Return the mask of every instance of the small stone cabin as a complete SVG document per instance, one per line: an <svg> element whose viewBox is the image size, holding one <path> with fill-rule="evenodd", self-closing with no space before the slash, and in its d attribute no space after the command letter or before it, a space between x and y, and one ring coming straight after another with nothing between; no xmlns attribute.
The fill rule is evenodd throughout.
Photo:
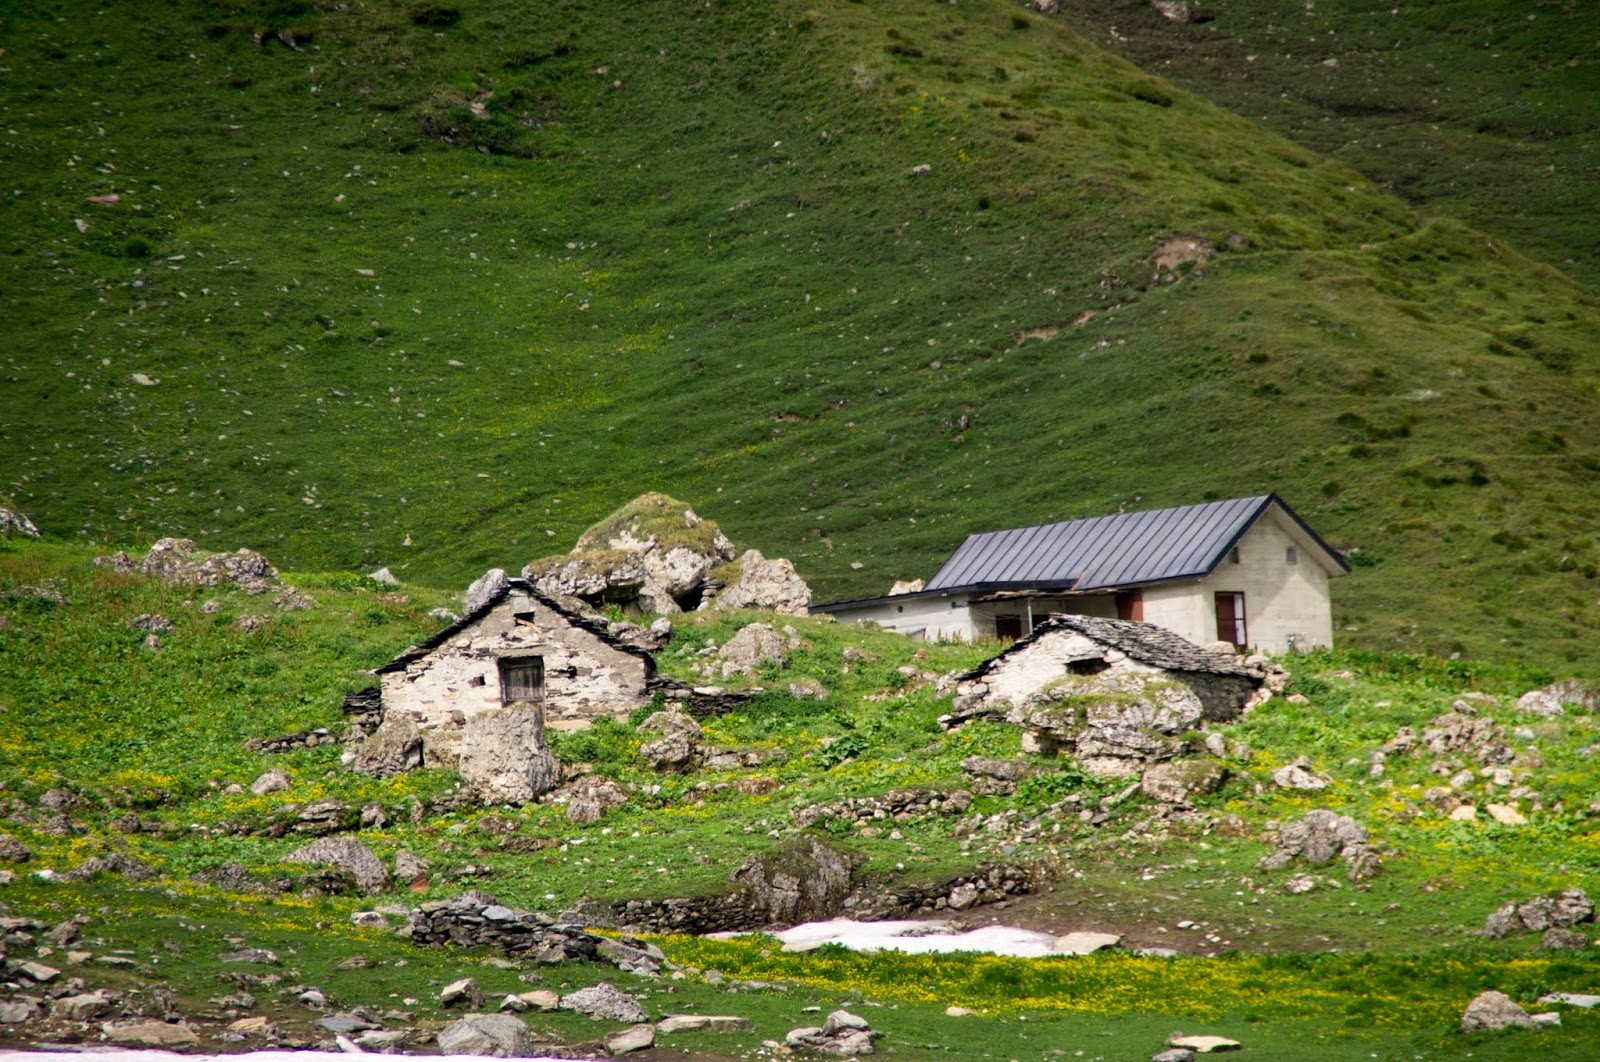
<svg viewBox="0 0 1600 1062"><path fill-rule="evenodd" d="M1149 623L1075 615L1052 616L1015 644L961 677L957 685L957 705L1002 709L1025 705L1067 676L1103 676L1109 682L1126 673L1133 677L1172 680L1187 688L1197 701L1199 718L1220 723L1238 718L1264 681L1263 673L1230 654L1202 648L1162 627Z"/></svg>
<svg viewBox="0 0 1600 1062"><path fill-rule="evenodd" d="M526 580L514 579L479 608L379 668L384 714L407 713L424 730L461 723L474 714L524 700L543 705L550 729L577 729L604 715L621 719L652 698L655 663L649 652L615 638L603 620L537 591Z"/></svg>
<svg viewBox="0 0 1600 1062"><path fill-rule="evenodd" d="M970 535L923 587L912 592L813 606L810 612L831 614L843 622L868 622L918 638L971 640L981 636L1016 642L1053 614L1066 613L1156 623L1195 643L1228 642L1239 648L1281 653L1333 644L1329 581L1349 573L1345 560L1281 499L1272 494L1156 510L1126 513Z"/></svg>

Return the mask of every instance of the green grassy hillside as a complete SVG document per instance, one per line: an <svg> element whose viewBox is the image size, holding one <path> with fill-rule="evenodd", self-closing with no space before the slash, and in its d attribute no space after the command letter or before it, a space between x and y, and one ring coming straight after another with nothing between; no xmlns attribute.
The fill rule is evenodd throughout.
<svg viewBox="0 0 1600 1062"><path fill-rule="evenodd" d="M1211 21L1174 24L1144 0L1063 0L1059 12L1090 39L1313 150L1338 158L1425 209L1456 215L1592 286L1600 279L1600 222L1592 207L1600 190L1600 7L1580 3L1507 4L1492 0L1400 5L1328 0L1291 7L1268 0L1251 0L1209 8Z"/></svg>
<svg viewBox="0 0 1600 1062"><path fill-rule="evenodd" d="M130 541L170 533L256 548L301 569L380 565L444 585L564 547L582 527L647 488L690 499L741 543L793 558L823 598L884 591L892 578L926 574L969 530L1277 489L1359 562L1337 597L1342 639L1367 644L1523 657L1567 670L1594 656L1597 604L1600 305L1591 291L1452 220L1424 216L1347 167L1267 134L1010 3L517 5L325 4L264 0L144 7L63 2L6 9L1 149L9 190L0 200L0 484L53 535ZM1170 237L1203 237L1215 253L1159 271L1151 255Z"/></svg>

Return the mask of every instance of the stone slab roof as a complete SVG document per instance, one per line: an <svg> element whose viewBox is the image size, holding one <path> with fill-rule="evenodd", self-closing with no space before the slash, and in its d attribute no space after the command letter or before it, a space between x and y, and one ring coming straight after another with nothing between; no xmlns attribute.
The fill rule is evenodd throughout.
<svg viewBox="0 0 1600 1062"><path fill-rule="evenodd" d="M1215 652L1195 644L1166 628L1151 623L1076 615L1054 615L1009 648L962 676L963 680L979 679L999 667L1009 658L1050 633L1064 630L1076 632L1104 646L1121 651L1135 661L1164 670L1231 675L1248 678L1259 684L1263 676L1232 655Z"/></svg>

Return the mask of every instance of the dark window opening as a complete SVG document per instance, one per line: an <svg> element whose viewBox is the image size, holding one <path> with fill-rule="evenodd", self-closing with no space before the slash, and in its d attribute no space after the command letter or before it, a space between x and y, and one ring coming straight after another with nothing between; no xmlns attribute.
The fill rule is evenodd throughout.
<svg viewBox="0 0 1600 1062"><path fill-rule="evenodd" d="M545 677L543 657L526 657L522 658L504 658L499 661L499 668L502 705L508 705L523 701L543 703L545 694Z"/></svg>
<svg viewBox="0 0 1600 1062"><path fill-rule="evenodd" d="M486 675L478 675L468 679L468 685L475 687L482 687L486 686Z"/></svg>
<svg viewBox="0 0 1600 1062"><path fill-rule="evenodd" d="M1101 658L1090 658L1088 659L1069 661L1066 667L1068 674L1087 676L1101 673L1109 669L1111 665Z"/></svg>
<svg viewBox="0 0 1600 1062"><path fill-rule="evenodd" d="M1115 596L1115 602L1118 619L1132 621L1143 621L1144 617L1142 598L1142 593L1138 591L1119 593Z"/></svg>
<svg viewBox="0 0 1600 1062"><path fill-rule="evenodd" d="M1231 549L1230 554L1230 559L1231 563L1237 564L1241 563L1241 556L1239 547L1236 546Z"/></svg>
<svg viewBox="0 0 1600 1062"><path fill-rule="evenodd" d="M1002 640L1017 641L1023 636L1023 617L1019 615L1000 615L995 618L996 637Z"/></svg>

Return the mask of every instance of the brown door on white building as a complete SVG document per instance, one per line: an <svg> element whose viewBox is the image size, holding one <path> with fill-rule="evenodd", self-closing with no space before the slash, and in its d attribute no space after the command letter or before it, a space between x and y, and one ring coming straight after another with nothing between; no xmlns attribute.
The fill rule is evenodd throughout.
<svg viewBox="0 0 1600 1062"><path fill-rule="evenodd" d="M1143 612L1142 593L1138 591L1132 591L1115 594L1115 603L1118 618L1122 620L1137 621L1143 621Z"/></svg>
<svg viewBox="0 0 1600 1062"><path fill-rule="evenodd" d="M521 701L531 701L542 704L545 696L544 665L542 657L527 657L523 658L504 658L499 661L500 681L503 705L508 705Z"/></svg>
<svg viewBox="0 0 1600 1062"><path fill-rule="evenodd" d="M1245 604L1245 595L1241 592L1215 592L1215 609L1217 629L1217 640L1229 642L1242 649L1248 646Z"/></svg>

